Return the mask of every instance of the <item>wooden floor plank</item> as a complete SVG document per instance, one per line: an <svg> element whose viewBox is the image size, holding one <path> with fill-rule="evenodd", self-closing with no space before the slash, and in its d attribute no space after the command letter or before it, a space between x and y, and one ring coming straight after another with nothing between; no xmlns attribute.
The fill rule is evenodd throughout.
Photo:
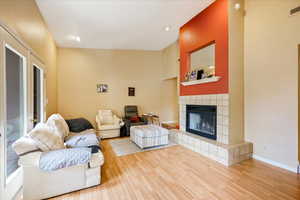
<svg viewBox="0 0 300 200"><path fill-rule="evenodd" d="M105 157L105 163L102 169L102 184L97 186L68 194L53 198L50 200L128 200L233 200L300 200L300 177L293 173L255 160L249 160L230 167L226 167L201 155L179 145L157 150L142 152L125 156L117 157L114 153L109 143L109 139L102 141L103 152Z"/></svg>

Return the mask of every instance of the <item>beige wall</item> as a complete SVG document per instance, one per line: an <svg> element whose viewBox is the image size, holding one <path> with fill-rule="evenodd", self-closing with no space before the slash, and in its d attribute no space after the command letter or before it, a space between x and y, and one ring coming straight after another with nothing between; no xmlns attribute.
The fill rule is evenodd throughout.
<svg viewBox="0 0 300 200"><path fill-rule="evenodd" d="M171 79L167 79L162 81L161 90L161 121L164 122L179 122L179 108L178 89L178 82L177 78L173 78Z"/></svg>
<svg viewBox="0 0 300 200"><path fill-rule="evenodd" d="M169 45L169 46L162 50L163 60L163 73L162 78L164 79L168 79L175 78L179 76L179 45L177 41L173 43Z"/></svg>
<svg viewBox="0 0 300 200"><path fill-rule="evenodd" d="M0 0L0 21L4 22L8 26L16 31L17 33L43 60L46 66L47 76L47 97L49 102L47 106L47 115L56 112L57 103L56 100L56 46L54 41L45 24L37 6L34 0Z"/></svg>
<svg viewBox="0 0 300 200"><path fill-rule="evenodd" d="M162 78L163 80L161 89L162 107L161 105L162 115L162 121L168 121L179 122L179 77L179 64L180 66L179 58L179 46L178 41L175 41L175 42L171 44L164 49L162 51L163 71Z"/></svg>
<svg viewBox="0 0 300 200"><path fill-rule="evenodd" d="M300 0L246 0L245 35L245 132L246 140L253 142L255 155L281 164L294 169L297 167L298 154L298 68L298 44L300 44L300 15L289 16L290 9L300 5Z"/></svg>
<svg viewBox="0 0 300 200"><path fill-rule="evenodd" d="M229 94L230 92L229 115L230 118L229 123L229 144L236 144L240 143L244 141L244 78L244 40L244 0L229 0L228 3L229 42ZM241 7L238 11L234 7L236 3L240 3Z"/></svg>
<svg viewBox="0 0 300 200"><path fill-rule="evenodd" d="M148 112L152 112L161 114L161 95L160 90L162 81L161 77L162 73L162 53L158 51L101 50L83 49L78 49L58 48L58 110L65 118L80 117L85 117L93 122L98 109L111 109L116 112L119 116L123 116L124 105L138 105L141 114ZM96 93L96 83L108 84L109 88L107 93ZM136 97L128 97L128 87L136 87Z"/></svg>

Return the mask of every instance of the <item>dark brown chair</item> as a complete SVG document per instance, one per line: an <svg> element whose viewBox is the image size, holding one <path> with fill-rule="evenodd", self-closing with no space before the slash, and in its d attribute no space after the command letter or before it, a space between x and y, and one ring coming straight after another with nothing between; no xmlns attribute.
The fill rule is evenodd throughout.
<svg viewBox="0 0 300 200"><path fill-rule="evenodd" d="M139 117L138 111L138 107L135 105L126 105L124 109L125 117L124 116L123 120L125 124L122 130L121 131L121 136L130 136L130 127L133 126L144 125L148 124L147 120L144 118L140 116ZM138 118L138 122L132 122L132 118L135 117L133 118L137 117Z"/></svg>

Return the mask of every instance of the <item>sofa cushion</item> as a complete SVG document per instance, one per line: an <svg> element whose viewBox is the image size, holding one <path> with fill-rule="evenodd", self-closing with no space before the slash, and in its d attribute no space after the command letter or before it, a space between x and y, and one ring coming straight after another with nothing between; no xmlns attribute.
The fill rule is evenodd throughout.
<svg viewBox="0 0 300 200"><path fill-rule="evenodd" d="M94 129L93 125L86 119L82 118L75 118L77 119L72 119L66 120L66 122L69 128L70 132L80 132L84 131L88 129Z"/></svg>
<svg viewBox="0 0 300 200"><path fill-rule="evenodd" d="M57 135L47 124L43 123L38 123L37 126L28 133L28 136L34 140L39 149L40 149L43 151L48 151L60 149L64 148L64 144L62 139L61 136Z"/></svg>
<svg viewBox="0 0 300 200"><path fill-rule="evenodd" d="M76 165L80 165L85 164L89 162L91 157L91 149L87 148L73 148L69 149L63 149L47 152L42 153L41 158L40 156L39 168L44 171L53 171L64 168L70 167Z"/></svg>
<svg viewBox="0 0 300 200"><path fill-rule="evenodd" d="M16 153L17 155L21 156L31 152L38 151L40 150L36 143L33 139L26 135L27 136L24 136L15 141L12 145L12 147Z"/></svg>
<svg viewBox="0 0 300 200"><path fill-rule="evenodd" d="M62 139L63 139L68 136L69 132L69 127L65 120L64 119L60 114L53 114L48 118L47 123L47 125L53 129L56 133L56 134L60 135Z"/></svg>

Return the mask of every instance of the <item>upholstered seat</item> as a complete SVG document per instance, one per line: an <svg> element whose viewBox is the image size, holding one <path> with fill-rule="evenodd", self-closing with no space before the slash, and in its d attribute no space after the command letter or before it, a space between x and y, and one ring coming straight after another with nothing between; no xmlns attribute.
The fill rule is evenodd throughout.
<svg viewBox="0 0 300 200"><path fill-rule="evenodd" d="M43 199L51 197L86 188L101 184L101 167L104 162L104 157L101 151L97 153L93 154L89 163L80 165L76 165L71 167L65 168L50 172L42 171L39 167L39 162L42 152L37 152L31 153L20 157L19 161L19 165L23 166L24 175L24 188L23 186L24 199L29 200L34 200ZM38 191L36 189L38 184Z"/></svg>
<svg viewBox="0 0 300 200"><path fill-rule="evenodd" d="M76 133L70 133L69 128L64 119L59 114L55 114L50 116L46 123L40 123L26 135L17 140L13 145L14 150L20 157L18 162L23 170L23 200L37 200L44 199L60 195L74 191L98 185L101 183L101 167L104 162L104 157L102 153L99 149L99 141L95 134L95 130L91 129ZM75 160L67 160L71 157L66 154L55 154L50 161L51 164L56 163L58 167L49 171L42 167L45 154L56 152L60 152L75 149L78 147L90 148L92 153L89 161L76 164L75 162L78 157L74 156ZM62 143L62 147L58 149L57 145ZM70 165L66 165L66 163L73 163ZM97 151L93 152L96 146ZM68 145L68 149L64 147Z"/></svg>
<svg viewBox="0 0 300 200"><path fill-rule="evenodd" d="M136 144L141 148L145 148L163 145L167 145L168 143L168 139L169 131L166 129L156 125L151 124L151 125L136 126L132 127L131 128L130 140L134 142Z"/></svg>
<svg viewBox="0 0 300 200"><path fill-rule="evenodd" d="M96 115L97 128L100 133L101 138L108 138L119 137L120 135L120 129L123 124L122 120L115 115L113 113L111 110L99 110L97 116Z"/></svg>
<svg viewBox="0 0 300 200"><path fill-rule="evenodd" d="M125 123L125 132L123 136L129 136L130 134L130 127L133 126L137 126L144 125L148 124L147 119L144 118L139 116L138 109L139 108L135 105L126 105L124 109L125 117L123 119ZM131 119L132 117L136 117L138 118L138 122L132 122Z"/></svg>

